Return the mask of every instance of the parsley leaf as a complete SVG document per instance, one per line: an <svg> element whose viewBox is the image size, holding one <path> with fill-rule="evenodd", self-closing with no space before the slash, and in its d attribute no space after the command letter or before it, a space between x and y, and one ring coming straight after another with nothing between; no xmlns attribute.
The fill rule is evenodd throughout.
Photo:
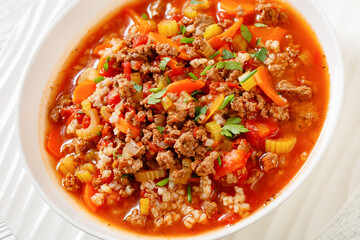
<svg viewBox="0 0 360 240"><path fill-rule="evenodd" d="M159 88L152 88L148 90L151 92L156 93L160 91L162 89L158 87Z"/></svg>
<svg viewBox="0 0 360 240"><path fill-rule="evenodd" d="M98 83L104 80L106 78L102 76L99 77L95 78L94 81L96 83Z"/></svg>
<svg viewBox="0 0 360 240"><path fill-rule="evenodd" d="M166 57L165 57L160 61L159 66L159 68L164 71L166 68L167 63L171 60L170 58Z"/></svg>
<svg viewBox="0 0 360 240"><path fill-rule="evenodd" d="M191 205L192 201L192 196L191 187L192 186L188 185L187 190L188 201Z"/></svg>
<svg viewBox="0 0 360 240"><path fill-rule="evenodd" d="M217 158L218 163L221 168L222 165L222 163L219 152L218 154L219 154Z"/></svg>
<svg viewBox="0 0 360 240"><path fill-rule="evenodd" d="M194 90L190 95L193 97L199 94L200 95L205 95L207 94L203 92L198 90Z"/></svg>
<svg viewBox="0 0 360 240"><path fill-rule="evenodd" d="M184 35L186 32L186 27L184 25L180 25L180 30L179 34L180 34Z"/></svg>
<svg viewBox="0 0 360 240"><path fill-rule="evenodd" d="M239 81L241 84L245 82L253 76L258 70L256 69L254 70L248 74L246 74L246 73L239 77Z"/></svg>
<svg viewBox="0 0 360 240"><path fill-rule="evenodd" d="M194 121L197 122L201 115L206 114L207 110L207 107L205 106L203 107L195 107L195 117Z"/></svg>
<svg viewBox="0 0 360 240"><path fill-rule="evenodd" d="M171 84L171 80L169 76L166 76L166 80L168 84Z"/></svg>
<svg viewBox="0 0 360 240"><path fill-rule="evenodd" d="M76 113L81 114L86 114L81 110L80 110Z"/></svg>
<svg viewBox="0 0 360 240"><path fill-rule="evenodd" d="M146 20L148 19L148 18L147 14L143 13L141 17Z"/></svg>
<svg viewBox="0 0 360 240"><path fill-rule="evenodd" d="M264 61L265 61L267 57L268 51L266 48L262 47L260 50L252 54L249 55L254 58L254 57L258 59L259 61L264 63Z"/></svg>
<svg viewBox="0 0 360 240"><path fill-rule="evenodd" d="M222 57L225 61L227 59L231 59L235 58L234 54L228 50L227 49L223 49L222 53Z"/></svg>
<svg viewBox="0 0 360 240"><path fill-rule="evenodd" d="M222 131L219 133L228 138L232 138L237 134L244 133L249 131L244 125L240 124L239 124L242 120L239 118L233 117L235 118L229 118L223 127Z"/></svg>
<svg viewBox="0 0 360 240"><path fill-rule="evenodd" d="M103 67L106 73L108 71L109 65L107 61L106 63L104 63Z"/></svg>
<svg viewBox="0 0 360 240"><path fill-rule="evenodd" d="M248 28L247 26L246 28L246 26L242 24L241 27L241 33L244 38L247 42L250 42L252 39L252 35Z"/></svg>
<svg viewBox="0 0 360 240"><path fill-rule="evenodd" d="M209 57L209 59L213 59L214 58L221 53L219 52L221 51L217 51Z"/></svg>
<svg viewBox="0 0 360 240"><path fill-rule="evenodd" d="M163 180L158 182L157 184L156 182L156 185L162 187L169 183L169 178L167 178L163 179Z"/></svg>
<svg viewBox="0 0 360 240"><path fill-rule="evenodd" d="M191 72L187 74L193 79L196 80L198 80L198 77L193 73Z"/></svg>
<svg viewBox="0 0 360 240"><path fill-rule="evenodd" d="M164 89L159 92L155 93L154 93L150 96L148 100L148 104L152 105L161 102L161 99L165 94L167 90L165 87Z"/></svg>
<svg viewBox="0 0 360 240"><path fill-rule="evenodd" d="M218 110L220 110L224 109L227 105L229 103L233 102L235 98L234 94L226 96L222 103L219 107Z"/></svg>
<svg viewBox="0 0 360 240"><path fill-rule="evenodd" d="M263 23L255 23L255 27L267 27L267 25Z"/></svg>
<svg viewBox="0 0 360 240"><path fill-rule="evenodd" d="M165 128L166 127L158 126L157 127L157 128L160 132L162 134Z"/></svg>
<svg viewBox="0 0 360 240"><path fill-rule="evenodd" d="M210 66L205 67L203 71L202 71L200 75L202 76L206 75L206 71L210 70L213 66L209 65Z"/></svg>
<svg viewBox="0 0 360 240"><path fill-rule="evenodd" d="M259 37L256 41L256 46L259 46L261 42L262 39L260 38Z"/></svg>
<svg viewBox="0 0 360 240"><path fill-rule="evenodd" d="M190 44L194 42L195 39L193 38L182 38L180 41L180 43L190 43Z"/></svg>
<svg viewBox="0 0 360 240"><path fill-rule="evenodd" d="M197 4L204 3L202 1L192 0L191 0L190 4Z"/></svg>
<svg viewBox="0 0 360 240"><path fill-rule="evenodd" d="M134 89L138 92L139 92L144 88L142 86L137 84L133 81L132 82L134 85Z"/></svg>
<svg viewBox="0 0 360 240"><path fill-rule="evenodd" d="M227 62L219 61L216 66L217 69L221 69L224 68L230 70L242 70L242 66L240 65L243 65L239 62Z"/></svg>

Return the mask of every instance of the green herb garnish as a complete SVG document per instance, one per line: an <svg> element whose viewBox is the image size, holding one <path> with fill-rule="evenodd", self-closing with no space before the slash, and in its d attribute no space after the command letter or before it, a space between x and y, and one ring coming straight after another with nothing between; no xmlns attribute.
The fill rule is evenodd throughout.
<svg viewBox="0 0 360 240"><path fill-rule="evenodd" d="M162 88L152 88L148 90L151 92L156 93L162 90L160 89Z"/></svg>
<svg viewBox="0 0 360 240"><path fill-rule="evenodd" d="M221 69L224 68L230 70L242 70L242 66L240 65L243 65L239 62L227 62L219 61L216 66L217 69Z"/></svg>
<svg viewBox="0 0 360 240"><path fill-rule="evenodd" d="M194 120L196 123L201 116L202 115L206 114L207 110L207 107L205 106L203 107L195 107L195 118Z"/></svg>
<svg viewBox="0 0 360 240"><path fill-rule="evenodd" d="M189 184L187 188L188 202L191 203L192 202L192 198L191 187Z"/></svg>
<svg viewBox="0 0 360 240"><path fill-rule="evenodd" d="M161 134L162 134L165 129L165 127L159 126L157 126L157 128Z"/></svg>
<svg viewBox="0 0 360 240"><path fill-rule="evenodd" d="M254 70L245 76L243 78L242 75L239 79L239 80L241 84L245 82L253 76L258 70L256 69Z"/></svg>
<svg viewBox="0 0 360 240"><path fill-rule="evenodd" d="M135 83L136 82L131 81L134 85L134 89L138 92L142 91L143 87L142 86Z"/></svg>
<svg viewBox="0 0 360 240"><path fill-rule="evenodd" d="M223 127L222 131L219 133L228 138L232 138L237 134L244 133L249 131L244 125L240 124L239 124L242 120L242 119L236 117L232 118L229 118Z"/></svg>
<svg viewBox="0 0 360 240"><path fill-rule="evenodd" d="M218 110L222 110L223 109L228 105L226 104L233 102L235 98L234 94L226 96L222 103L218 109Z"/></svg>
<svg viewBox="0 0 360 240"><path fill-rule="evenodd" d="M210 66L205 67L203 71L202 71L200 75L202 76L206 75L206 71L210 70L213 66L209 65Z"/></svg>
<svg viewBox="0 0 360 240"><path fill-rule="evenodd" d="M197 80L198 80L198 78L194 73L190 72L189 74L188 72L188 77L189 75L192 79Z"/></svg>
<svg viewBox="0 0 360 240"><path fill-rule="evenodd" d="M189 44L193 43L195 39L193 38L182 38L180 41L180 43L189 43Z"/></svg>
<svg viewBox="0 0 360 240"><path fill-rule="evenodd" d="M167 63L171 60L170 58L166 57L165 57L160 61L159 66L159 68L164 71L166 68Z"/></svg>
<svg viewBox="0 0 360 240"><path fill-rule="evenodd" d="M161 102L161 99L165 94L167 90L165 87L164 89L159 92L155 93L154 93L151 95L150 96L148 100L148 104L152 105Z"/></svg>
<svg viewBox="0 0 360 240"><path fill-rule="evenodd" d="M184 35L186 32L186 27L184 25L180 25L180 30L179 34L180 34Z"/></svg>
<svg viewBox="0 0 360 240"><path fill-rule="evenodd" d="M255 25L254 23L255 27L267 27L267 25L263 23L255 23Z"/></svg>
<svg viewBox="0 0 360 240"><path fill-rule="evenodd" d="M76 113L81 114L86 114L81 110L80 110Z"/></svg>
<svg viewBox="0 0 360 240"><path fill-rule="evenodd" d="M169 76L166 76L166 80L168 84L171 84L171 80Z"/></svg>
<svg viewBox="0 0 360 240"><path fill-rule="evenodd" d="M102 76L99 77L95 78L94 81L96 83L98 83L104 80L106 78Z"/></svg>
<svg viewBox="0 0 360 240"><path fill-rule="evenodd" d="M147 14L143 13L141 17L146 20L148 19L148 18Z"/></svg>
<svg viewBox="0 0 360 240"><path fill-rule="evenodd" d="M192 5L197 4L204 3L202 1L192 0L191 0L190 4L194 4Z"/></svg>
<svg viewBox="0 0 360 240"><path fill-rule="evenodd" d="M254 58L254 57L258 59L259 61L264 63L264 61L265 61L267 57L268 51L266 48L262 47L260 50L252 54L249 55L253 58Z"/></svg>
<svg viewBox="0 0 360 240"><path fill-rule="evenodd" d="M246 26L242 24L241 27L241 34L247 42L250 42L252 39L252 35L248 28L247 26L246 28Z"/></svg>
<svg viewBox="0 0 360 240"><path fill-rule="evenodd" d="M261 43L261 38L258 38L256 41L256 46L259 46Z"/></svg>
<svg viewBox="0 0 360 240"><path fill-rule="evenodd" d="M219 152L218 154L219 154L217 158L218 163L221 168L222 165L222 163Z"/></svg>
<svg viewBox="0 0 360 240"><path fill-rule="evenodd" d="M232 59L236 57L237 56L233 55L235 54L226 49L223 49L222 53L222 57L224 60L228 59Z"/></svg>
<svg viewBox="0 0 360 240"><path fill-rule="evenodd" d="M161 181L155 184L158 186L162 187L169 183L169 178L166 178Z"/></svg>
<svg viewBox="0 0 360 240"><path fill-rule="evenodd" d="M209 59L212 59L216 57L216 56L220 54L220 51L218 51L216 52L209 57Z"/></svg>

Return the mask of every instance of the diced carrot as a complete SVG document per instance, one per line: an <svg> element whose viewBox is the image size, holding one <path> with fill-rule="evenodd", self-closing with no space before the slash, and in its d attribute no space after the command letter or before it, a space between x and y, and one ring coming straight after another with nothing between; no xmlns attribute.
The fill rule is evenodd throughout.
<svg viewBox="0 0 360 240"><path fill-rule="evenodd" d="M96 56L101 57L100 53L99 53L100 51L105 49L108 48L112 47L112 43L111 45L110 42L106 42L102 43L98 45L93 49L92 54Z"/></svg>
<svg viewBox="0 0 360 240"><path fill-rule="evenodd" d="M79 104L84 100L88 98L94 92L96 88L96 84L94 81L86 80L77 85L74 90L73 95L73 101L75 104Z"/></svg>
<svg viewBox="0 0 360 240"><path fill-rule="evenodd" d="M128 10L130 16L134 22L137 26L138 30L140 34L146 34L151 31L151 27L150 23L146 20L142 18L136 13L132 10Z"/></svg>
<svg viewBox="0 0 360 240"><path fill-rule="evenodd" d="M62 140L61 135L61 128L57 126L56 126L50 130L47 140L47 148L50 153L56 157L59 158L62 156L61 153Z"/></svg>
<svg viewBox="0 0 360 240"><path fill-rule="evenodd" d="M231 52L231 49L228 43L225 43L219 50L220 53L216 58L217 61L221 61L223 60L222 58L223 54L223 50L225 49Z"/></svg>
<svg viewBox="0 0 360 240"><path fill-rule="evenodd" d="M175 42L171 40L171 39L156 33L152 32L149 33L149 38L153 39L155 42L156 43L168 44L172 47L176 48L179 53L180 51L180 55L178 57L185 60L192 60L186 53L181 51L180 48L180 46Z"/></svg>
<svg viewBox="0 0 360 240"><path fill-rule="evenodd" d="M86 184L83 193L83 200L85 205L91 212L95 213L97 211L98 207L91 201L91 197L95 195L96 193L96 191L92 185L92 184L93 183L89 182L87 183Z"/></svg>
<svg viewBox="0 0 360 240"><path fill-rule="evenodd" d="M278 95L273 85L273 83L271 77L264 66L259 66L261 67L257 68L257 72L254 74L254 78L256 82L259 86L269 98L273 100L276 104L282 107L286 107L288 104L286 99Z"/></svg>
<svg viewBox="0 0 360 240"><path fill-rule="evenodd" d="M218 109L222 103L225 97L224 94L220 94L219 96L214 99L216 100L214 100L209 108L206 113L206 116L203 122L201 123L206 123L210 118Z"/></svg>
<svg viewBox="0 0 360 240"><path fill-rule="evenodd" d="M237 1L231 0L221 0L220 3L220 7L224 10L229 14L233 16L234 16L237 14L237 10L236 10L240 4L243 10L244 16L245 16L254 12L255 12L255 6L249 3L241 3L241 4Z"/></svg>
<svg viewBox="0 0 360 240"><path fill-rule="evenodd" d="M243 21L242 19L238 19L240 20L236 22L225 31L218 35L208 40L208 42L213 48L218 49L226 43L226 41L222 38L226 37L233 38L241 26L241 25Z"/></svg>
<svg viewBox="0 0 360 240"><path fill-rule="evenodd" d="M196 90L200 90L201 88L205 86L205 82L201 80L184 79L184 80L177 81L172 83L167 86L167 93L174 93L179 94L183 91L185 91L190 94L194 91Z"/></svg>
<svg viewBox="0 0 360 240"><path fill-rule="evenodd" d="M222 163L221 167L220 168L219 164L215 163L215 169L216 173L214 177L215 180L219 180L228 173L230 173L242 168L245 166L247 161L251 154L251 151L247 153L240 149L235 149L233 150L232 150L223 157L221 161Z"/></svg>
<svg viewBox="0 0 360 240"><path fill-rule="evenodd" d="M131 133L134 139L135 138L141 135L140 129L135 127L129 123L124 119L120 117L119 120L116 125L116 128L120 131L126 134L128 133L128 131L129 129Z"/></svg>
<svg viewBox="0 0 360 240"><path fill-rule="evenodd" d="M248 28L252 35L252 40L250 41L250 45L253 47L257 46L256 45L256 40L261 38L261 41L264 43L269 40L279 41L280 42L286 34L287 32L287 30L282 28L276 27L277 28L271 27L261 27L249 26Z"/></svg>

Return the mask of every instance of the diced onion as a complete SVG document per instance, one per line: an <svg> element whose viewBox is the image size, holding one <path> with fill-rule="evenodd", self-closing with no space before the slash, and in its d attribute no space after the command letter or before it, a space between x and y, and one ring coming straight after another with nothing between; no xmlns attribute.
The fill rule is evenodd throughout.
<svg viewBox="0 0 360 240"><path fill-rule="evenodd" d="M266 139L265 144L265 150L268 152L276 153L280 154L282 153L286 153L290 152L295 145L296 143L296 137L290 136L292 137L286 137L278 139Z"/></svg>
<svg viewBox="0 0 360 240"><path fill-rule="evenodd" d="M128 143L127 142L123 149L123 154L121 155L126 156L133 156L137 155L140 151L141 149L132 138Z"/></svg>
<svg viewBox="0 0 360 240"><path fill-rule="evenodd" d="M214 144L214 140L212 139L207 139L205 143L205 146L208 147L212 146Z"/></svg>
<svg viewBox="0 0 360 240"><path fill-rule="evenodd" d="M162 169L158 169L156 170L142 170L135 174L134 175L136 181L141 182L145 182L147 181L156 179L161 178L166 176L166 171Z"/></svg>

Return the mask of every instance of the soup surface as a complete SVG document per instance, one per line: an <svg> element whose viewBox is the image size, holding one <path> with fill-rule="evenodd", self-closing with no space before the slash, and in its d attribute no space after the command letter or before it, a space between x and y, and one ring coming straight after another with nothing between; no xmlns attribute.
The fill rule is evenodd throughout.
<svg viewBox="0 0 360 240"><path fill-rule="evenodd" d="M273 200L293 178L307 159L318 139L327 113L329 89L328 71L325 57L313 32L299 14L286 3L278 1L232 0L198 0L184 1L166 0L148 1L142 0L126 5L84 37L68 59L58 77L56 94L49 106L48 129L45 145L52 157L51 161L61 184L82 205L95 215L109 224L141 234L175 236L196 234L236 223Z"/></svg>

